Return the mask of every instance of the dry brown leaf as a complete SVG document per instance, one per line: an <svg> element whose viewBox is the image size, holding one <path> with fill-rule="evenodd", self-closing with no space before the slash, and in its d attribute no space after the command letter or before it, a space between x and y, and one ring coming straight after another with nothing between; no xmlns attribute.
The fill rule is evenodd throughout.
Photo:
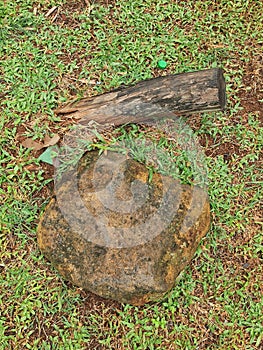
<svg viewBox="0 0 263 350"><path fill-rule="evenodd" d="M60 136L58 134L54 134L54 136L53 137L49 137L47 134L44 139L44 143L43 147L47 147L52 146L56 144L57 144L60 139Z"/></svg>
<svg viewBox="0 0 263 350"><path fill-rule="evenodd" d="M44 139L44 143L40 143L36 141L31 138L27 138L22 141L21 143L24 147L28 148L32 148L32 149L37 151L50 146L57 144L60 138L58 134L54 134L54 136L53 137L49 137L47 134Z"/></svg>
<svg viewBox="0 0 263 350"><path fill-rule="evenodd" d="M25 139L20 143L26 148L32 148L34 150L39 150L43 148L45 146L42 144L37 142L31 138L27 138Z"/></svg>
<svg viewBox="0 0 263 350"><path fill-rule="evenodd" d="M55 15L52 19L51 22L53 23L57 18L60 12L60 8L59 7Z"/></svg>
<svg viewBox="0 0 263 350"><path fill-rule="evenodd" d="M45 15L45 17L47 17L51 15L58 7L59 6L53 6Z"/></svg>

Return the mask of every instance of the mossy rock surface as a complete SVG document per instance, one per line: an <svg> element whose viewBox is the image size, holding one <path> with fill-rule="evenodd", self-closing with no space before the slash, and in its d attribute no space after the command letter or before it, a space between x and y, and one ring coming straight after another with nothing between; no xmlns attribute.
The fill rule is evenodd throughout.
<svg viewBox="0 0 263 350"><path fill-rule="evenodd" d="M41 250L63 276L74 284L103 297L135 305L141 305L150 301L159 300L173 287L179 274L192 259L202 237L207 233L210 222L210 213L208 197L205 191L196 186L182 185L179 181L155 173L149 183L149 172L145 165L110 151L102 157L95 150L84 155L76 168L69 171L58 181L55 194L45 210L38 227L38 243Z"/></svg>

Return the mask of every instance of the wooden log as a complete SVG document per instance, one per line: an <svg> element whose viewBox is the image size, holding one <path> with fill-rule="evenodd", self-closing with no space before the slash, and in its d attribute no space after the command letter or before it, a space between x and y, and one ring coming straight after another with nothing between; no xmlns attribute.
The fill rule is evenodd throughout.
<svg viewBox="0 0 263 350"><path fill-rule="evenodd" d="M133 86L127 87L122 87L117 90L93 97L89 98L84 98L78 101L70 103L63 107L54 111L59 115L63 115L71 118L78 119L81 124L86 125L92 120L100 124L110 124L119 125L132 122L136 123L147 121L155 117L162 118L166 116L172 116L189 115L193 113L210 111L223 110L226 103L225 82L222 69L218 68L210 69L173 75L164 76L143 81Z"/></svg>

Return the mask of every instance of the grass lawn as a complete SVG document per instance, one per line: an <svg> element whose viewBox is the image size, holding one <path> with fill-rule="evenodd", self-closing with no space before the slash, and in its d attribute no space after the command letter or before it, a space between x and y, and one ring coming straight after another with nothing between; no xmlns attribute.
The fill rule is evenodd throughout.
<svg viewBox="0 0 263 350"><path fill-rule="evenodd" d="M263 256L262 211L263 79L263 0L201 0L126 0L107 1L65 0L0 0L0 278L0 350L45 349L76 350L80 349L183 350L242 350L263 349ZM38 142L57 134L62 137L76 121L54 115L54 109L71 99L103 93L124 84L128 85L150 77L197 70L222 66L226 78L228 104L225 112L197 114L183 119L194 131L206 155L212 216L211 230L203 240L192 262L182 274L180 280L164 301L139 307L104 300L64 281L41 254L36 244L36 229L39 219L53 191L53 167L37 160L42 151L30 150L21 144L28 138ZM157 61L162 58L169 64L165 70L157 69Z"/></svg>

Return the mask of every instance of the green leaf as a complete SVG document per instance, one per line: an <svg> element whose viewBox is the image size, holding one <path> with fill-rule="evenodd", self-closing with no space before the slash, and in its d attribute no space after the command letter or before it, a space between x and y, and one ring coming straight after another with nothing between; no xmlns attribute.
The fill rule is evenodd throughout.
<svg viewBox="0 0 263 350"><path fill-rule="evenodd" d="M58 147L56 146L50 146L52 147L48 147L38 158L38 160L39 160L46 163L53 165L54 161L54 158L57 156L58 152Z"/></svg>

